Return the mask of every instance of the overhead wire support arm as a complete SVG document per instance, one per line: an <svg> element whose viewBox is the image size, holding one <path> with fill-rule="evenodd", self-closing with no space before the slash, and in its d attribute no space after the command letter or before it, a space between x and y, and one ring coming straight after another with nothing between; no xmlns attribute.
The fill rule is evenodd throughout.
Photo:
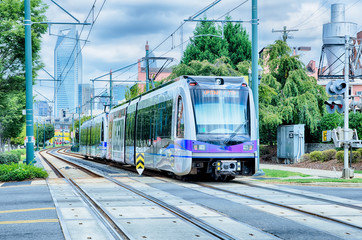
<svg viewBox="0 0 362 240"><path fill-rule="evenodd" d="M222 23L229 22L244 23L252 23L251 19L250 21L236 20L205 20L207 19L203 20L204 19L194 20L186 19L183 21L196 22L218 22Z"/></svg>
<svg viewBox="0 0 362 240"><path fill-rule="evenodd" d="M189 20L193 20L197 17L199 16L206 11L221 1L222 0L217 0L215 1L198 12L194 14L195 15L189 17Z"/></svg>
<svg viewBox="0 0 362 240"><path fill-rule="evenodd" d="M34 22L31 24L42 24L53 25L51 24L56 25L92 25L92 23L79 23L63 22Z"/></svg>
<svg viewBox="0 0 362 240"><path fill-rule="evenodd" d="M137 62L132 64L131 64L127 66L114 70L112 70L112 74L123 70L131 67L139 63ZM110 75L110 73L106 73L106 74L100 76L93 79L91 79L91 81L95 81L103 77ZM108 79L107 81L109 81Z"/></svg>
<svg viewBox="0 0 362 240"><path fill-rule="evenodd" d="M71 17L76 21L79 23L80 23L80 21L67 11L57 3L53 0L50 1L52 2L57 6Z"/></svg>

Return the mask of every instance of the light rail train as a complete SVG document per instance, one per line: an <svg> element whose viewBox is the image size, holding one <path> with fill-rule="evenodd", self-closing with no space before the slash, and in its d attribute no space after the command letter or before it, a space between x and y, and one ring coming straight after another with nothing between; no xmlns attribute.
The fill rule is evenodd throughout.
<svg viewBox="0 0 362 240"><path fill-rule="evenodd" d="M111 160L125 164L135 165L137 153L144 153L146 169L165 171L178 176L207 174L216 180L231 180L237 175L244 175L249 176L255 174L257 163L256 121L254 103L251 91L243 77L227 77L183 76L160 86L114 108L108 113L104 113L82 124L80 151L83 155Z"/></svg>

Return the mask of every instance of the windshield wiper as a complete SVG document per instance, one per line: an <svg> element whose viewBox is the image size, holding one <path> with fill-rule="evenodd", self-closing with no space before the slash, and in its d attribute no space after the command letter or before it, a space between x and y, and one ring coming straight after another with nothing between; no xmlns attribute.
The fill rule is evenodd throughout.
<svg viewBox="0 0 362 240"><path fill-rule="evenodd" d="M227 145L237 134L237 133L241 128L242 127L246 125L247 121L244 123L240 124L234 132L222 143L225 145Z"/></svg>

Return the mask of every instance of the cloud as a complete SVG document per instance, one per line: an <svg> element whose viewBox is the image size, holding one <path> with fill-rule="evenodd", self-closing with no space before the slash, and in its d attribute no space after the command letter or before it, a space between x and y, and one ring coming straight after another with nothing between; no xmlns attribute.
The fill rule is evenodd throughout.
<svg viewBox="0 0 362 240"><path fill-rule="evenodd" d="M187 18L211 3L213 0L185 0L181 1L159 0L107 0L94 25L87 44L83 51L83 81L102 75L112 69L117 69L135 62L145 55L145 44L147 40L152 50L163 41ZM288 44L293 47L304 46L312 46L312 51L303 53L302 59L306 63L311 59L318 60L322 43L322 25L330 20L330 1L303 0L299 1L281 0L258 0L259 33L259 50L281 38L281 33L272 33L272 29L282 29L284 25L289 29L295 27L300 31L291 33L295 38L288 40ZM78 0L65 0L58 3L78 19L84 21L91 8L94 1ZM44 35L41 55L46 69L52 73L54 67L53 58L54 48L56 40L55 36ZM180 59L180 48L170 49L181 43L181 35L179 30L174 36L166 41L155 51L155 55L159 56L169 52L166 56L171 56ZM223 0L207 11L207 17L211 19L219 17L241 3L241 0ZM50 0L45 0L49 7L47 14L49 21L59 21L74 22L73 19L53 4ZM342 0L346 5L346 21L351 21L360 24L359 13L362 2ZM230 14L234 20L251 20L251 0ZM186 23L183 28L183 41L187 40L192 34L196 23ZM94 15L98 13L103 2L102 0L97 0L94 10ZM81 38L85 39L91 27L84 27ZM135 74L136 69L132 69L129 73L125 73L122 77L127 77ZM52 33L57 33L62 26L52 26ZM242 24L249 32L251 38L251 27L249 23ZM46 73L38 72L42 77L47 78ZM77 26L79 32L83 27Z"/></svg>

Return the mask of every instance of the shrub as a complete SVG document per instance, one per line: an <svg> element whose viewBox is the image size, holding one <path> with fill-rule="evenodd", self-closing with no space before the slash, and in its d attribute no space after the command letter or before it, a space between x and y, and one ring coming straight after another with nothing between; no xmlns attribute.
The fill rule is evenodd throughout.
<svg viewBox="0 0 362 240"><path fill-rule="evenodd" d="M302 162L311 160L310 155L311 154L307 153L305 155L304 153L301 159Z"/></svg>
<svg viewBox="0 0 362 240"><path fill-rule="evenodd" d="M357 149L357 151L359 154L359 159L358 157L357 162L362 162L362 148L358 148L360 149Z"/></svg>
<svg viewBox="0 0 362 240"><path fill-rule="evenodd" d="M46 178L49 174L44 170L42 168L36 167L32 165L28 165L20 163L10 163L12 164L8 164L0 165L0 181L22 181L27 179L42 178Z"/></svg>
<svg viewBox="0 0 362 240"><path fill-rule="evenodd" d="M323 161L323 156L321 151L315 151L310 153L310 157L311 161Z"/></svg>
<svg viewBox="0 0 362 240"><path fill-rule="evenodd" d="M322 156L323 154L322 159L323 157L322 161L329 161L335 158L336 156L337 151L334 149L329 149L331 150L326 150L322 152Z"/></svg>
<svg viewBox="0 0 362 240"><path fill-rule="evenodd" d="M336 154L337 161L339 162L343 162L344 160L344 151L338 151Z"/></svg>
<svg viewBox="0 0 362 240"><path fill-rule="evenodd" d="M21 155L25 155L26 153L26 149L15 149L17 150L13 150L9 152L15 154L18 156L20 162L21 158Z"/></svg>
<svg viewBox="0 0 362 240"><path fill-rule="evenodd" d="M20 161L20 157L19 155L15 153L3 152L4 153L0 153L0 164L4 164L17 163Z"/></svg>
<svg viewBox="0 0 362 240"><path fill-rule="evenodd" d="M352 151L352 163L358 163L356 162L361 161L361 151ZM339 163L343 163L344 161L344 151L338 151L336 155L337 159ZM348 159L350 156L350 151L348 151Z"/></svg>

